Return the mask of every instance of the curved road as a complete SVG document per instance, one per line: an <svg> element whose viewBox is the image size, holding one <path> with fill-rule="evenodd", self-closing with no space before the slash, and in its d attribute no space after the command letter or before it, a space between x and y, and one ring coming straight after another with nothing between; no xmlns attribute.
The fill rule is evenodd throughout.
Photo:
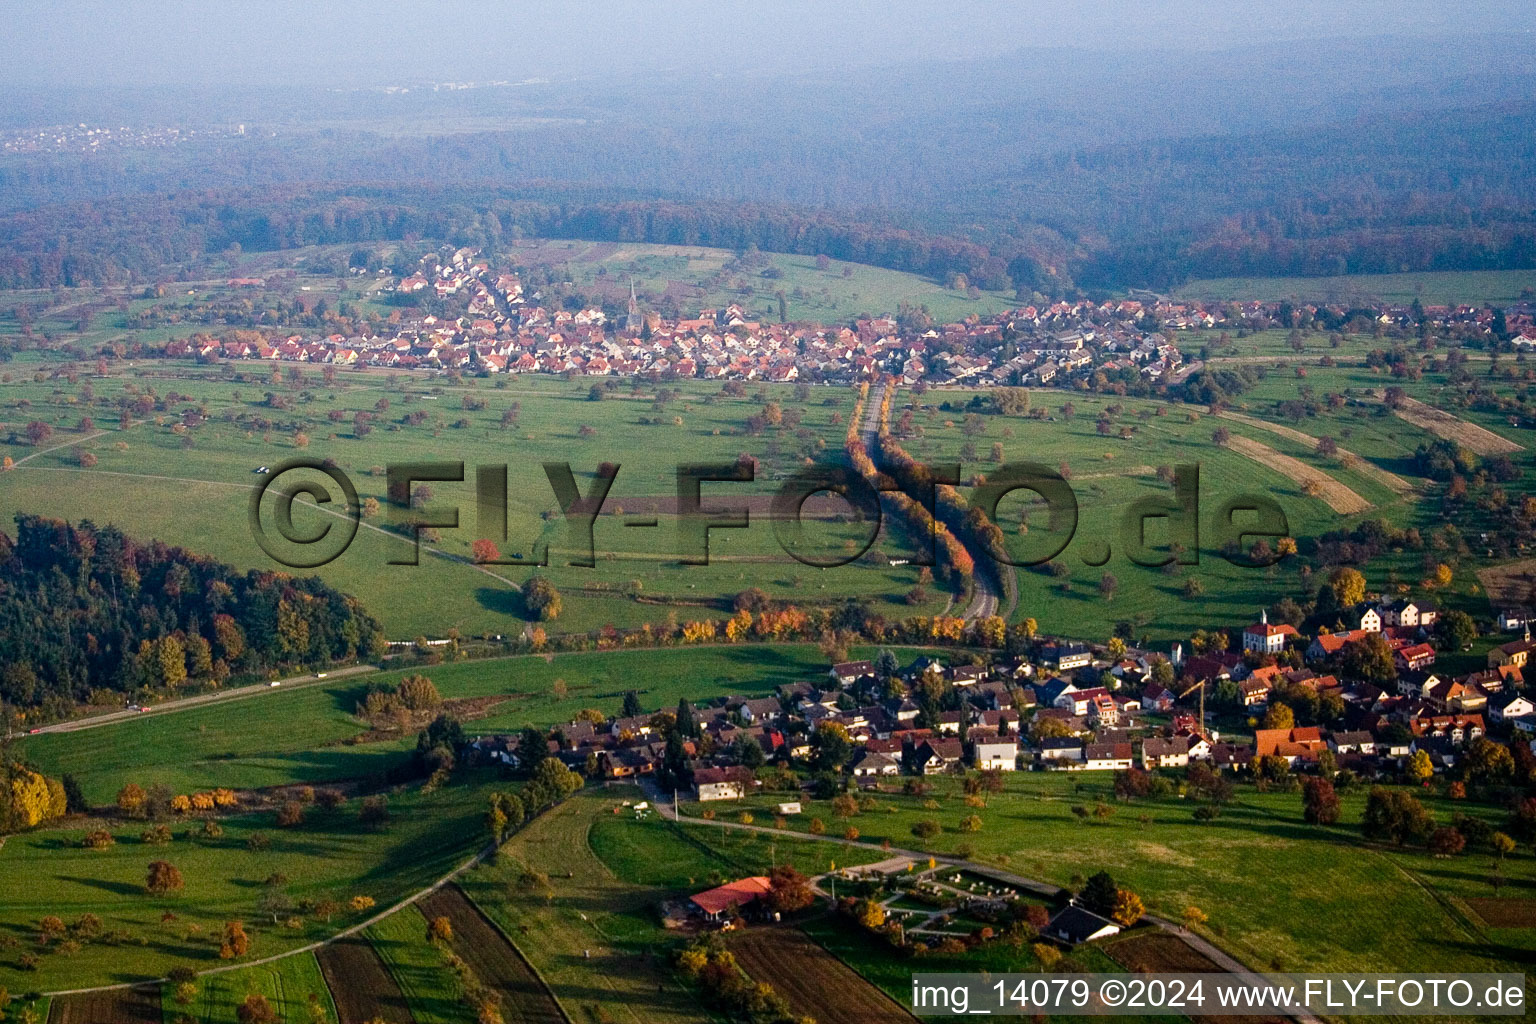
<svg viewBox="0 0 1536 1024"><path fill-rule="evenodd" d="M972 598L960 615L967 623L1000 614L1000 598L991 572L979 571L973 574ZM865 411L861 437L867 452L873 454L877 449L877 442L881 427L880 411L888 385L882 381L871 388ZM973 559L979 567L987 556L976 558L973 553ZM897 397L893 393L892 402Z"/></svg>

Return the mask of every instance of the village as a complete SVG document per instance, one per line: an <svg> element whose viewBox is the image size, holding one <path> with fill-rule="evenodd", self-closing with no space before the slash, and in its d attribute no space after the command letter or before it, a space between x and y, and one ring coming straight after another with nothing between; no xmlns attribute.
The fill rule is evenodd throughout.
<svg viewBox="0 0 1536 1024"><path fill-rule="evenodd" d="M1234 631L1233 651L1219 632L1205 639L1203 651L1186 654L1181 643L1166 653L1062 641L1036 642L1026 653L970 662L921 657L904 666L887 650L877 660L834 663L823 679L797 682L766 698L722 698L692 706L643 712L634 693L623 717L571 721L547 734L547 752L577 769L609 779L665 777L669 799L677 789L700 804L744 798L762 786L758 771L767 765L808 768L806 787L825 797L852 787L902 786L922 777L966 772L1161 770L1203 764L1214 770L1276 778L1291 772L1348 771L1360 780L1393 779L1452 768L1469 746L1491 734L1526 742L1536 735L1536 705L1524 695L1523 669L1536 646L1522 613L1505 612L1499 622L1522 636L1491 650L1487 668L1453 677L1434 670L1438 639L1436 605L1421 598L1363 605L1351 616L1359 626L1308 638L1292 626L1260 620ZM516 766L527 735L478 737L467 743L468 758ZM1386 652L1393 679L1365 680L1350 673L1352 647Z"/></svg>
<svg viewBox="0 0 1536 1024"><path fill-rule="evenodd" d="M1536 303L1521 303L1502 310L1468 305L1421 307L1386 305L1363 309L1258 302L1224 303L1178 302L1159 297L1024 305L1007 313L940 325L888 316L859 317L847 325L764 323L735 303L673 320L643 309L632 293L626 317L617 321L599 308L566 309L545 305L542 291L527 293L517 272L498 269L472 249L459 249L386 286L392 294L450 300L463 315L419 314L404 308L373 334L315 336L278 332L263 340L200 338L167 342L167 357L426 370L481 375L526 374L667 379L711 379L846 384L888 377L908 386L1070 386L1100 376L1110 381L1151 385L1176 382L1198 367L1176 345L1177 332L1208 329L1239 330L1263 324L1288 326L1295 316L1360 327L1409 327L1418 323L1484 337L1507 331L1516 350L1536 348ZM233 290L261 290L268 283L259 277L230 280Z"/></svg>

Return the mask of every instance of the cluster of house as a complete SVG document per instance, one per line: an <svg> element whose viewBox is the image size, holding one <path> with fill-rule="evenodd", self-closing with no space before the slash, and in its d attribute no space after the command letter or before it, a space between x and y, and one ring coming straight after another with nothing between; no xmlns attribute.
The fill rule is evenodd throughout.
<svg viewBox="0 0 1536 1024"><path fill-rule="evenodd" d="M817 731L836 725L851 741L845 769L860 785L878 785L882 779L940 774L965 769L1011 771L1026 768L1077 771L1178 768L1202 761L1218 769L1248 770L1262 757L1279 756L1298 769L1314 765L1325 749L1343 766L1371 775L1394 770L1403 759L1425 750L1438 768L1453 765L1461 749L1494 727L1536 735L1536 705L1523 694L1523 669L1536 644L1529 635L1493 649L1486 669L1455 676L1434 671L1426 636L1438 613L1429 601L1406 599L1359 609L1358 628L1308 639L1291 626L1270 624L1265 617L1241 630L1243 653L1215 649L1187 657L1176 643L1169 656L1132 649L1112 658L1105 649L1065 641L1041 643L1028 657L1003 657L990 665L950 664L926 656L893 673L865 660L834 664L825 679L784 684L774 697L725 697L689 709L694 727L685 747L697 800L735 799L751 793L756 773L742 764L740 740L759 746L758 762L807 760L817 750ZM550 734L547 751L576 767L614 779L651 775L666 755L665 721L644 715L570 722ZM1205 699L1222 694L1257 718L1265 712L1276 689L1309 689L1330 712L1333 728L1258 729L1253 743L1224 740L1202 715ZM1380 686L1333 673L1341 647L1373 634L1388 640L1399 662L1395 685ZM483 737L470 742L472 757L518 763L517 737ZM1428 647L1428 662L1415 652Z"/></svg>
<svg viewBox="0 0 1536 1024"><path fill-rule="evenodd" d="M573 311L547 306L542 291L527 294L516 272L494 268L477 250L464 248L447 255L425 257L420 269L387 285L403 295L429 293L441 299L463 297L463 315L392 317L389 332L309 337L299 333L257 342L242 340L172 341L166 354L204 359L254 359L342 366L375 366L487 374L531 373L849 383L886 375L934 385L1064 385L1100 373L1129 373L1151 382L1174 378L1185 361L1168 332L1275 322L1295 313L1308 320L1323 312L1336 318L1361 312L1339 306L1282 307L1276 303L1174 301L1150 294L1137 298L1027 305L995 315L929 327L903 326L891 317L865 317L849 325L765 324L737 304L674 320L641 310L632 292L628 315L616 323L599 307ZM1430 306L1421 311L1430 324L1492 330L1496 311L1482 306ZM1503 310L1516 346L1536 347L1536 303L1520 303ZM1417 322L1418 309L1384 304L1369 311L1383 325L1406 326ZM263 287L264 280L230 280L231 288Z"/></svg>

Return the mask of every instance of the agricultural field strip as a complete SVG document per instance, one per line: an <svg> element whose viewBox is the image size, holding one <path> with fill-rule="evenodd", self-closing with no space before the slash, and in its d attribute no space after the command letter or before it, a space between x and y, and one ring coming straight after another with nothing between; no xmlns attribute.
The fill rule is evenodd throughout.
<svg viewBox="0 0 1536 1024"><path fill-rule="evenodd" d="M1406 480L1339 446L1338 453L1342 458L1354 460L1354 467L1396 493L1405 496L1414 493L1414 487ZM1216 415L1285 437L1313 449L1317 446L1319 439L1296 429L1273 423L1255 417L1229 411L1220 411Z"/></svg>
<svg viewBox="0 0 1536 1024"><path fill-rule="evenodd" d="M1310 466L1298 459L1283 454L1271 447L1255 440L1234 434L1228 442L1228 447L1302 485L1314 483L1320 488L1320 497L1335 511L1343 515L1351 515L1370 510L1373 505L1347 486L1325 473Z"/></svg>
<svg viewBox="0 0 1536 1024"><path fill-rule="evenodd" d="M1404 398L1401 407L1392 410L1398 417L1439 437L1453 441L1480 456L1507 454L1524 450L1522 446L1493 432L1412 398Z"/></svg>

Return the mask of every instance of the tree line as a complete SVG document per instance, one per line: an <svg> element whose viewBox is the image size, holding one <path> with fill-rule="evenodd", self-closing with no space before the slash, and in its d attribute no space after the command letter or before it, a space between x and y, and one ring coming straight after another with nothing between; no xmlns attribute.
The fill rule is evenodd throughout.
<svg viewBox="0 0 1536 1024"><path fill-rule="evenodd" d="M24 513L16 515L16 539L0 532L0 700L18 707L62 714L79 701L117 703L134 694L171 692L190 685L215 685L233 676L377 656L386 649L381 625L354 597L338 592L318 579L265 571L240 572L231 566L157 541L141 544L114 527L83 520L76 524Z"/></svg>

